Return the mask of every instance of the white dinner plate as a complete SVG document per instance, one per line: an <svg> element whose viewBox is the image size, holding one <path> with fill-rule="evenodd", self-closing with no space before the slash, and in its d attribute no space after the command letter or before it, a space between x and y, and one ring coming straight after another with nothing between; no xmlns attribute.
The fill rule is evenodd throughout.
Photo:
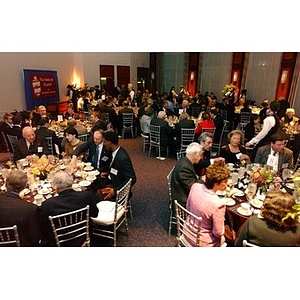
<svg viewBox="0 0 300 300"><path fill-rule="evenodd" d="M290 189L294 189L295 187L294 188L294 183L286 183L286 185L285 183L286 187Z"/></svg>
<svg viewBox="0 0 300 300"><path fill-rule="evenodd" d="M230 198L223 198L225 201L227 206L232 206L236 203L234 199Z"/></svg>
<svg viewBox="0 0 300 300"><path fill-rule="evenodd" d="M86 180L91 181L92 181L96 180L96 176L92 177L94 178L86 178Z"/></svg>
<svg viewBox="0 0 300 300"><path fill-rule="evenodd" d="M79 185L82 187L86 187L90 185L91 185L91 181L85 180L80 182L79 181Z"/></svg>
<svg viewBox="0 0 300 300"><path fill-rule="evenodd" d="M216 191L216 193L217 195L222 196L226 195L226 190L222 191Z"/></svg>
<svg viewBox="0 0 300 300"><path fill-rule="evenodd" d="M97 170L94 170L93 172L95 176L97 176L101 173Z"/></svg>
<svg viewBox="0 0 300 300"><path fill-rule="evenodd" d="M235 196L240 197L244 195L244 192L239 190L236 192L232 194Z"/></svg>
<svg viewBox="0 0 300 300"><path fill-rule="evenodd" d="M238 207L237 210L238 213L244 216L248 216L252 215L252 211L250 209L248 213L244 213L242 209L242 207Z"/></svg>
<svg viewBox="0 0 300 300"><path fill-rule="evenodd" d="M263 203L264 202L259 200L259 203L258 204L254 204L253 201L250 201L250 204L254 207L260 209Z"/></svg>

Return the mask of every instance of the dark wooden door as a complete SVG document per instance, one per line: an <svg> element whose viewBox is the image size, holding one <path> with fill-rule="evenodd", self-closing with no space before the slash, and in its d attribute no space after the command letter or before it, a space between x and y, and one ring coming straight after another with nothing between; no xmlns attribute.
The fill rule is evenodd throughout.
<svg viewBox="0 0 300 300"><path fill-rule="evenodd" d="M114 66L112 65L100 65L100 81L101 89L105 89L105 90L108 95L112 95L115 84L114 83Z"/></svg>
<svg viewBox="0 0 300 300"><path fill-rule="evenodd" d="M150 90L150 72L149 68L139 67L137 69L137 89L138 89L143 92L147 89Z"/></svg>
<svg viewBox="0 0 300 300"><path fill-rule="evenodd" d="M129 84L130 82L130 67L128 66L117 66L117 83L119 87L124 84L127 89L128 82Z"/></svg>

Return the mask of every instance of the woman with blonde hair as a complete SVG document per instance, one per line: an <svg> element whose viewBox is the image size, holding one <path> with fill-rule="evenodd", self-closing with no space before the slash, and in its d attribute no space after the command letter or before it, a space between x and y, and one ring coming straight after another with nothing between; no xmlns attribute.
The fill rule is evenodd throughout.
<svg viewBox="0 0 300 300"><path fill-rule="evenodd" d="M293 206L296 204L294 199L290 194L277 190L272 190L267 193L260 213L260 217L253 216L247 220L241 229L235 242L235 246L242 246L243 240L246 240L251 243L260 246L272 247L293 246L300 246L300 232L298 220L290 217L284 218L290 213L294 213L296 212Z"/></svg>
<svg viewBox="0 0 300 300"><path fill-rule="evenodd" d="M225 242L224 233L224 223L226 207L225 200L219 198L215 191L224 191L226 188L228 179L230 174L226 167L216 164L211 164L206 171L206 179L204 184L200 183L194 183L191 188L187 201L186 208L195 215L201 217L202 219L200 234L200 247L219 247ZM191 243L191 240L185 235L186 240ZM193 224L195 231L198 224ZM190 244L194 246L196 245Z"/></svg>
<svg viewBox="0 0 300 300"><path fill-rule="evenodd" d="M220 156L224 158L225 159L225 163L235 163L233 164L239 163L244 160L248 163L251 163L250 157L247 153L247 151L243 145L241 145L241 141L243 140L243 133L239 130L234 130L230 132L229 132L228 136L229 144L222 146L221 150L220 151Z"/></svg>

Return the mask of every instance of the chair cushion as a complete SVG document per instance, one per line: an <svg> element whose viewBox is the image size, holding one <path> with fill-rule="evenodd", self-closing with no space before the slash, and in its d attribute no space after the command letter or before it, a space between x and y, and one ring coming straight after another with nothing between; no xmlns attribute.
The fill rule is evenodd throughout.
<svg viewBox="0 0 300 300"><path fill-rule="evenodd" d="M106 225L110 225L114 223L114 221L115 207L116 203L111 201L100 201L97 205L97 206L99 210L98 216L95 218L90 218L97 224ZM116 221L120 219L121 217L125 212L125 210L123 206L119 204L118 207L117 219Z"/></svg>

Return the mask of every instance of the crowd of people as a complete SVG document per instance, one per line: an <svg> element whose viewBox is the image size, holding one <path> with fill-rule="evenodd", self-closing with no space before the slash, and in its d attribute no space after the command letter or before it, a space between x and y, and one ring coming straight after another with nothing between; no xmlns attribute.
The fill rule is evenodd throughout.
<svg viewBox="0 0 300 300"><path fill-rule="evenodd" d="M76 192L72 190L72 179L66 170L54 174L53 185L57 188L58 196L44 202L40 210L19 198L18 194L25 186L27 182L23 172L15 171L7 176L7 193L0 195L0 227L17 224L21 227L20 237L22 245L54 245L46 216L90 205L92 218L98 214L96 203L103 200L114 200L117 192L131 177L133 186L137 180L130 157L124 148L119 146L122 128L122 113L133 113L133 107L139 107L134 123L140 133L146 136L150 135L150 125L160 126L161 147L171 147L171 158L180 148L181 128L195 128L195 140L187 147L185 156L178 160L171 177L172 197L193 213L202 217L201 242L202 246L221 246L224 241L224 227L225 205L216 194L217 190L226 190L229 173L224 164L231 163L237 165L249 163L271 164L273 169L281 173L284 168L294 168L294 162L299 152L299 118L295 117L295 109L287 107L286 100L268 102L263 100L259 114L253 114L244 131L239 130L236 109L242 112L251 112L251 103L242 97L238 99L234 89L230 89L219 103L213 92L203 94L197 93L193 98L182 86L177 94L173 86L169 93L134 92L131 83L126 87L116 88L113 96L107 95L96 86L93 92L87 92L80 108L72 86L68 87L69 105L64 117L68 124L62 139L58 139L54 132L48 128L53 118L43 105L32 111L25 111L20 114L5 113L1 129L4 139L9 135L17 136L17 141L10 150L14 155L14 162L35 154L39 156L51 154L45 137L51 137L54 148L58 150L57 155L71 157L70 166L74 168L78 159L84 159L100 172L90 192ZM92 127L90 133L75 120L80 117L80 112L88 112ZM13 218L14 207L7 207L10 197L20 209L20 213L27 216L21 221ZM214 142L223 144L217 156L211 158L211 149ZM41 222L41 232L31 232L32 225L25 225L28 221L33 222ZM227 137L222 134L226 122L233 125ZM285 142L289 133L294 135L293 143L287 149ZM274 227L275 232L279 227L284 230L295 230L295 225ZM178 122L172 128L167 121L168 118L177 118ZM77 199L69 209L67 204L75 192ZM79 140L78 135L89 134L86 142ZM263 206L264 215L268 216L268 205ZM264 222L269 226L274 223L266 217ZM274 195L266 203L272 202L278 196ZM59 210L56 203L66 203ZM211 133L204 130L208 128L213 129ZM235 244L240 246L240 237ZM108 113L109 121L103 116ZM295 233L295 241L300 236ZM196 126L193 118L199 121ZM244 228L241 235L246 235Z"/></svg>

